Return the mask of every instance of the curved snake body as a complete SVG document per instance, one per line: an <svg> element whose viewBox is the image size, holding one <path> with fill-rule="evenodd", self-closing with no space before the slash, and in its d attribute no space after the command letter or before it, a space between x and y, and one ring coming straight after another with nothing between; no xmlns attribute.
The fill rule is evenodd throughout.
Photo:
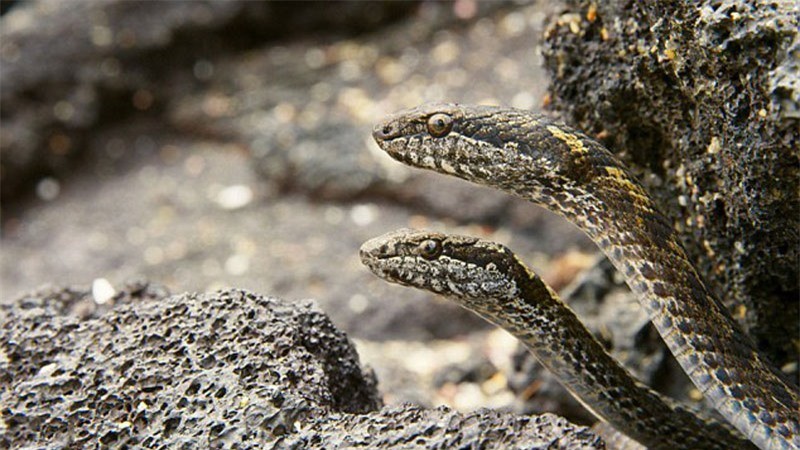
<svg viewBox="0 0 800 450"><path fill-rule="evenodd" d="M800 392L760 354L748 336L743 333L722 304L714 298L691 263L670 223L658 210L646 191L617 159L600 144L581 133L545 117L526 111L507 108L445 104L434 104L399 112L374 127L373 136L381 148L394 158L409 165L428 169L498 188L544 206L568 219L589 235L624 276L677 361L704 396L726 419L762 449L800 449Z"/></svg>
<svg viewBox="0 0 800 450"><path fill-rule="evenodd" d="M501 245L467 236L450 236L432 232L409 230L399 230L366 242L361 248L361 261L377 275L389 281L428 290L445 296L513 334L550 370L572 394L602 420L651 449L716 449L720 450L753 448L750 444L720 423L701 419L683 407L674 404L636 380L612 357L607 353L600 342L587 330L569 307L537 276L526 268L509 249Z"/></svg>

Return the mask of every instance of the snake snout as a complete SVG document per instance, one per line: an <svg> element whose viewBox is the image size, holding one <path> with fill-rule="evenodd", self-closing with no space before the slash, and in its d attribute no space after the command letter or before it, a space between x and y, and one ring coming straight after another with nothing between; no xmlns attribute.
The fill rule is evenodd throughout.
<svg viewBox="0 0 800 450"><path fill-rule="evenodd" d="M382 253L385 253L386 244L378 238L373 238L363 243L359 250L359 255L362 263L369 266L370 262L374 261L380 257Z"/></svg>
<svg viewBox="0 0 800 450"><path fill-rule="evenodd" d="M402 228L368 240L362 244L359 250L360 258L365 265L369 265L369 262L384 259L400 256L402 250L398 249L398 242L402 242L410 236L414 236L420 233L420 231L410 229Z"/></svg>
<svg viewBox="0 0 800 450"><path fill-rule="evenodd" d="M379 143L383 141L389 140L398 137L400 128L398 122L391 120L382 121L375 126L372 133L374 140Z"/></svg>
<svg viewBox="0 0 800 450"><path fill-rule="evenodd" d="M374 256L371 254L370 249L365 248L366 243L360 248L359 252L359 256L361 261L363 265L368 265L369 262L374 259Z"/></svg>

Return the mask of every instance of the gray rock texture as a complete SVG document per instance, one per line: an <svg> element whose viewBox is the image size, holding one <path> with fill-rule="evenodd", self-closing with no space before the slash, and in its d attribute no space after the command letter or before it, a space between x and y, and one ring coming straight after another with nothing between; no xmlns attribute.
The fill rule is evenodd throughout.
<svg viewBox="0 0 800 450"><path fill-rule="evenodd" d="M167 296L164 289L140 283L127 287L101 308L88 309L93 294L79 289L46 289L27 295L1 308L0 335L0 415L0 446L7 448L103 448L107 446L147 448L366 448L453 448L604 448L602 442L586 428L575 426L556 416L521 417L489 411L462 415L447 409L425 410L409 405L378 409L381 403L371 371L363 371L351 343L312 302L288 302L237 290Z"/></svg>
<svg viewBox="0 0 800 450"><path fill-rule="evenodd" d="M424 409L412 405L386 406L377 413L362 415L332 415L312 424L305 432L289 438L285 443L295 448L344 449L354 448L425 449L543 449L605 449L605 444L587 428L571 424L564 419L550 414L529 417L517 416L486 409L482 409L466 414L460 414L447 407Z"/></svg>
<svg viewBox="0 0 800 450"><path fill-rule="evenodd" d="M800 198L797 193L800 181L800 74L800 8L794 1L695 1L609 2L573 1L547 32L543 52L552 78L551 103L572 124L598 137L637 171L678 229L689 252L723 302L778 365L793 363L793 377L797 377L800 294Z"/></svg>
<svg viewBox="0 0 800 450"><path fill-rule="evenodd" d="M161 296L139 301L148 291L123 292L116 297L120 304L110 312L85 320L60 313L71 304L83 302L90 293L71 290L29 295L3 308L2 335L4 362L0 367L2 415L6 428L2 442L6 448L57 444L75 448L96 445L139 445L150 448L233 446L238 442L268 442L294 430L295 423L332 411L358 413L376 409L380 403L371 373L362 371L357 354L347 339L315 305L262 297L243 291L221 291L217 294Z"/></svg>

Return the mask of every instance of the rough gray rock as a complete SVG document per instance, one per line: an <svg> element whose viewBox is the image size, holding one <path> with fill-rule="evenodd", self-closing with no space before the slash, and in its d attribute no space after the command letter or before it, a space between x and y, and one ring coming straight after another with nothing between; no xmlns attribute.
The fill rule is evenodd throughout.
<svg viewBox="0 0 800 450"><path fill-rule="evenodd" d="M372 374L361 370L356 352L347 339L312 302L288 302L235 290L200 295L188 294L124 303L106 314L83 321L74 316L60 314L67 304L78 303L90 294L73 290L25 297L3 308L1 345L4 357L0 368L2 416L5 426L1 446L15 448L34 445L62 445L74 448L95 445L137 445L149 448L175 448L211 446L231 447L238 442L273 442L281 435L292 432L297 421L307 421L331 411L359 413L375 410L380 404ZM141 293L130 293L125 298L142 297Z"/></svg>
<svg viewBox="0 0 800 450"><path fill-rule="evenodd" d="M605 449L605 444L588 428L574 425L559 417L551 414L530 417L513 415L485 409L463 415L445 407L428 410L408 404L385 407L378 412L365 415L334 415L315 422L302 432L285 440L286 445L295 448L330 449L370 448L403 449L414 448L435 449L590 449Z"/></svg>
<svg viewBox="0 0 800 450"><path fill-rule="evenodd" d="M373 375L361 369L356 352L348 340L312 302L287 302L238 290L170 296L161 288L142 283L130 285L100 309L86 309L92 294L78 289L43 289L2 307L0 327L0 383L1 445L6 448L38 447L85 448L108 446L135 446L142 448L318 448L384 447L469 448L604 448L602 441L584 427L576 426L557 416L521 417L487 410L463 415L445 408L425 410L409 405L381 409Z"/></svg>
<svg viewBox="0 0 800 450"><path fill-rule="evenodd" d="M800 49L800 12L795 1L760 2L739 0L711 1L593 2L569 1L569 12L562 14L547 33L544 54L552 79L552 107L563 112L570 123L598 137L637 171L681 234L691 256L734 315L745 324L760 347L780 365L797 361L800 305L800 196L800 134L798 124L800 105L800 76L797 71Z"/></svg>

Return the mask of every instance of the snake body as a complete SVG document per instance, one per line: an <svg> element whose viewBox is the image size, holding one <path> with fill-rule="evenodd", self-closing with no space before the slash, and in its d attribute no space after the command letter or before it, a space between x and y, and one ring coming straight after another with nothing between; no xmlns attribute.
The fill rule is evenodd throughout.
<svg viewBox="0 0 800 450"><path fill-rule="evenodd" d="M669 221L661 214L645 190L619 161L599 143L573 129L532 112L508 108L446 104L430 104L397 113L378 124L373 131L373 136L381 148L394 158L409 165L432 170L503 190L543 206L561 215L582 229L599 247L623 275L677 361L706 399L733 425L761 449L800 449L800 392L772 364L759 354L755 345L741 330L725 308L710 292L689 259Z"/></svg>
<svg viewBox="0 0 800 450"><path fill-rule="evenodd" d="M472 237L445 235L428 231L400 230L367 241L360 250L362 262L377 275L389 281L422 289L444 295L514 335L585 405L597 416L628 436L651 449L729 449L752 448L750 444L717 422L701 419L682 407L672 403L633 378L617 361L606 352L602 345L583 325L571 309L558 298L557 294L523 264L504 246Z"/></svg>

